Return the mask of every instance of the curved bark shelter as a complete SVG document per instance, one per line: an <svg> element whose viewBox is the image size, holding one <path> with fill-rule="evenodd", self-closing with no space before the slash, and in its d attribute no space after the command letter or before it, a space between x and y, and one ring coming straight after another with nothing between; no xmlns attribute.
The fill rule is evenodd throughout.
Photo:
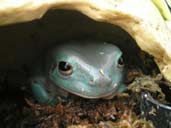
<svg viewBox="0 0 171 128"><path fill-rule="evenodd" d="M171 81L171 32L168 27L160 13L154 4L149 0L21 0L17 1L11 0L0 0L0 25L5 25L19 22L23 22L30 21L41 18L49 9L63 9L76 10L89 17L95 20L95 21L111 23L120 27L130 34L140 48L154 57L154 59L158 66L161 72L168 81Z"/></svg>

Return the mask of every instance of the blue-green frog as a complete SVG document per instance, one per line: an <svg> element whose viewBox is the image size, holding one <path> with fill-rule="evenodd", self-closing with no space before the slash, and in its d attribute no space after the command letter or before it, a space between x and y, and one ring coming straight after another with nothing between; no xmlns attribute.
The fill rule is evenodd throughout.
<svg viewBox="0 0 171 128"><path fill-rule="evenodd" d="M72 41L70 42L59 43L54 47L49 49L43 57L35 69L33 77L31 79L31 85L34 96L39 103L46 104L54 104L58 103L59 97L61 97L65 99L68 95L68 93L74 94L78 96L90 99L94 99L101 98L109 99L113 97L117 92L120 92L125 89L121 83L123 78L124 66L121 50L117 47L115 45L104 42L94 41Z"/></svg>

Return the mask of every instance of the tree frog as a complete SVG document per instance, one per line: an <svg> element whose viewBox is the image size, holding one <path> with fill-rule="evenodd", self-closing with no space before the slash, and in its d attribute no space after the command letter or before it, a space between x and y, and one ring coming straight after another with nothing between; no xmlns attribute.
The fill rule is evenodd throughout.
<svg viewBox="0 0 171 128"><path fill-rule="evenodd" d="M124 66L122 57L122 53L120 49L116 46L112 44L104 42L94 41L72 41L70 42L62 43L58 44L54 47L49 49L43 57L34 71L35 72L31 79L31 86L33 94L36 99L39 103L46 104L55 104L59 101L57 97L67 97L68 93L74 94L81 97L91 99L95 99L99 98L110 99L116 92L120 92L124 87L120 85L123 78Z"/></svg>

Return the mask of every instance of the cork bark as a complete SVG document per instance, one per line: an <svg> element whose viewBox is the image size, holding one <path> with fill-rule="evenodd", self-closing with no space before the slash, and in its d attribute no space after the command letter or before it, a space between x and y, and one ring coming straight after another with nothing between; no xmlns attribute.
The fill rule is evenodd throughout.
<svg viewBox="0 0 171 128"><path fill-rule="evenodd" d="M154 57L154 59L158 66L161 72L168 81L171 81L171 32L168 27L157 8L155 6L150 0L24 0L20 1L8 0L1 0L0 5L0 25L6 25L21 22L31 21L37 19L41 18L49 9L65 9L74 10L78 11L96 21L101 22L105 22L110 23L116 25L120 27L130 34L140 48Z"/></svg>

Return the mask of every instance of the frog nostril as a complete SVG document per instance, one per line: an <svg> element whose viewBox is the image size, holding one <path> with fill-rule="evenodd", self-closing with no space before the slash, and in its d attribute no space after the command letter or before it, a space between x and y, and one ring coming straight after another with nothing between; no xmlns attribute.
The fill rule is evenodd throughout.
<svg viewBox="0 0 171 128"><path fill-rule="evenodd" d="M95 85L95 81L93 79L89 81L90 86L91 85Z"/></svg>

